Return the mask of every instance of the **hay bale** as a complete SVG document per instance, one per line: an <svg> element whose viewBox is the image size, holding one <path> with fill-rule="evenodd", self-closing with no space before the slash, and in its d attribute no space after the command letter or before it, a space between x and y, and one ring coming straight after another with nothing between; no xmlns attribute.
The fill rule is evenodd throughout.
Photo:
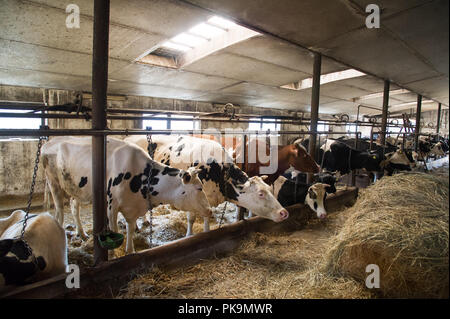
<svg viewBox="0 0 450 319"><path fill-rule="evenodd" d="M419 298L448 298L449 278L449 205L448 201L449 189L448 175L444 176L419 173L410 173L384 177L372 186L361 192L356 204L348 212L348 218L339 233L330 240L326 260L325 269L329 274L350 276L364 283L368 274L365 270L368 264L377 264L380 269L380 292L382 297Z"/></svg>

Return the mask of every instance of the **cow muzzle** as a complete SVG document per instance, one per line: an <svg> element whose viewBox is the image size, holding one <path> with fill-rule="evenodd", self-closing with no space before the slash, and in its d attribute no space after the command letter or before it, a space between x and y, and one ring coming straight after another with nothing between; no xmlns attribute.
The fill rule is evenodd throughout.
<svg viewBox="0 0 450 319"><path fill-rule="evenodd" d="M277 218L275 220L276 222L280 222L288 218L289 216L289 212L285 209L284 208L280 210L276 213Z"/></svg>

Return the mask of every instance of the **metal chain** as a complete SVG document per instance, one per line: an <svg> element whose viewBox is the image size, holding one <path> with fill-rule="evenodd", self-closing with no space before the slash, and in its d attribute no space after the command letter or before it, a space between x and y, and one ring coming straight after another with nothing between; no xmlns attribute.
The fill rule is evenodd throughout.
<svg viewBox="0 0 450 319"><path fill-rule="evenodd" d="M150 166L148 179L147 180L147 196L148 210L150 214L149 224L149 229L150 235L149 233L150 241L150 247L152 247L153 243L152 236L153 238L153 216L151 200L150 195L150 188L151 170L151 166Z"/></svg>
<svg viewBox="0 0 450 319"><path fill-rule="evenodd" d="M25 216L21 233L20 239L23 239L25 231L27 224L28 217L30 210L35 186L38 168L40 159L41 149L43 142L46 138L41 136L42 137L39 137L38 145L36 155L35 163L30 190L27 206L25 213L26 213Z"/></svg>
<svg viewBox="0 0 450 319"><path fill-rule="evenodd" d="M147 180L147 194L148 210L150 214L149 226L150 236L150 247L152 246L153 228L152 230L153 222L153 217L151 200L150 195L150 184L151 166L150 166L148 179ZM150 148L152 143L152 139L150 134L147 134L147 140L148 144L147 149L149 155L152 159L153 161L153 155L155 154L151 154Z"/></svg>
<svg viewBox="0 0 450 319"><path fill-rule="evenodd" d="M154 150L151 151L151 147L152 141L151 134L147 134L147 140L148 144L147 149L149 155L153 160L154 154Z"/></svg>
<svg viewBox="0 0 450 319"><path fill-rule="evenodd" d="M221 218L219 224L219 228L221 228L223 220L224 215L226 211L228 203L228 201L225 202L225 207L223 211L222 212Z"/></svg>

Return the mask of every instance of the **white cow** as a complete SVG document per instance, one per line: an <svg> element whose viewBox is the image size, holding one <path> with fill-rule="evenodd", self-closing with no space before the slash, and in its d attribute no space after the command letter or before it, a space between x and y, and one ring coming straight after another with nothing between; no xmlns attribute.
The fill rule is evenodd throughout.
<svg viewBox="0 0 450 319"><path fill-rule="evenodd" d="M67 251L65 231L53 217L49 213L35 214L29 214L24 239L32 251L33 255L30 255L29 250L24 246L22 241L13 240L19 237L21 233L25 216L25 212L20 210L16 210L7 218L0 219L0 288L13 284L22 284L48 278L64 273L67 265Z"/></svg>
<svg viewBox="0 0 450 319"><path fill-rule="evenodd" d="M222 146L215 141L189 136L176 136L152 135L152 143L149 150L154 154L154 160L182 169L193 167L200 169L199 177L203 184L203 188L212 207L216 206L225 201L229 201L239 206L246 208L254 214L278 222L285 220L289 215L272 194L271 188L262 180L266 177L249 177L233 163L233 160ZM137 144L144 150L148 150L148 143L146 137L140 136L132 136L124 140ZM192 225L196 217L188 213L188 224ZM205 219L205 229L210 227Z"/></svg>
<svg viewBox="0 0 450 319"><path fill-rule="evenodd" d="M180 210L189 211L207 217L211 216L211 209L197 174L198 170L192 168L188 170L181 170L153 161L145 151L135 145L113 138L107 138L107 211L110 230L117 232L117 216L120 211L127 221L127 234L126 253L134 253L133 237L137 218L145 215L148 210L148 201L147 196L149 193L152 206L163 204L169 204ZM63 205L64 193L71 197L73 201L72 210L77 224L78 232L85 237L79 217L80 203L89 203L92 199L92 163L91 138L55 137L42 146L42 160L48 184L55 203L56 216L61 225L63 224Z"/></svg>

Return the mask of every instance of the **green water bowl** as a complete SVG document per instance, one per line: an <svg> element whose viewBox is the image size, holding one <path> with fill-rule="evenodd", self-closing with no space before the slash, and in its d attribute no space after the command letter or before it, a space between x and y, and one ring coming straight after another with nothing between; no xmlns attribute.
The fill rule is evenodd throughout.
<svg viewBox="0 0 450 319"><path fill-rule="evenodd" d="M98 239L101 247L106 249L111 250L115 249L121 246L124 240L124 236L122 234L113 232L106 232L106 233L98 235Z"/></svg>

